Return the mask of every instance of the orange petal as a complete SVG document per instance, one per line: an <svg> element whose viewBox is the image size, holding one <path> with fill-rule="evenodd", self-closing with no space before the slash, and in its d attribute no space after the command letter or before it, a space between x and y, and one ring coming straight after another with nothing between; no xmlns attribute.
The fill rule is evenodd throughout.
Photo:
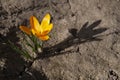
<svg viewBox="0 0 120 80"><path fill-rule="evenodd" d="M30 35L31 33L30 29L24 26L20 26L19 28L24 32Z"/></svg>
<svg viewBox="0 0 120 80"><path fill-rule="evenodd" d="M40 36L38 37L39 39L44 41L49 39L49 36L47 35L43 36Z"/></svg>
<svg viewBox="0 0 120 80"><path fill-rule="evenodd" d="M30 20L31 28L35 30L34 31L40 32L42 29L39 23L39 22L36 17L32 16L31 15Z"/></svg>
<svg viewBox="0 0 120 80"><path fill-rule="evenodd" d="M44 30L41 35L46 35L52 30L53 26L52 22L51 24L47 26Z"/></svg>
<svg viewBox="0 0 120 80"><path fill-rule="evenodd" d="M31 29L32 34L35 35L36 33L34 29Z"/></svg>
<svg viewBox="0 0 120 80"><path fill-rule="evenodd" d="M51 19L50 14L47 13L43 19L41 23L41 26L43 30L47 25L49 25L50 21L50 17Z"/></svg>

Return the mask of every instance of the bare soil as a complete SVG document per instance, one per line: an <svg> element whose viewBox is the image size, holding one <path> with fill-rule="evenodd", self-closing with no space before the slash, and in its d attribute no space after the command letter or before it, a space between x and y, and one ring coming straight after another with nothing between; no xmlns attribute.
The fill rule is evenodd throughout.
<svg viewBox="0 0 120 80"><path fill-rule="evenodd" d="M0 38L5 40L0 40L0 80L120 80L120 0L0 0ZM41 21L43 17L46 13L50 13L52 18L51 22L54 23L54 27L50 35L51 36L50 40L46 41L44 45L43 52L33 63L27 63L19 54L14 51L7 45L4 42L9 39L15 43L19 43L21 33L19 29L19 25L25 25L29 26L29 18L33 15L37 17Z"/></svg>

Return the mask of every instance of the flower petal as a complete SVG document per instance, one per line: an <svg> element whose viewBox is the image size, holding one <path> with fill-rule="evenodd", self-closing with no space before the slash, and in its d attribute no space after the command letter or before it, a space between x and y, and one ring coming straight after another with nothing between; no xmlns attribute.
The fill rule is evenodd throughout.
<svg viewBox="0 0 120 80"><path fill-rule="evenodd" d="M34 31L40 32L42 29L39 23L39 22L36 17L32 16L31 15L30 20L31 28L35 30Z"/></svg>
<svg viewBox="0 0 120 80"><path fill-rule="evenodd" d="M41 23L41 25L42 29L46 28L46 26L48 26L50 22L50 14L47 13L43 19ZM43 31L44 31L44 30L43 29Z"/></svg>
<svg viewBox="0 0 120 80"><path fill-rule="evenodd" d="M41 35L46 35L52 30L53 26L52 22L51 24L47 26L44 30Z"/></svg>
<svg viewBox="0 0 120 80"><path fill-rule="evenodd" d="M47 35L43 36L40 36L38 37L39 39L44 41L49 39L49 36Z"/></svg>
<svg viewBox="0 0 120 80"><path fill-rule="evenodd" d="M36 33L34 29L31 29L32 34L35 35Z"/></svg>
<svg viewBox="0 0 120 80"><path fill-rule="evenodd" d="M24 26L20 26L19 28L24 32L30 35L31 33L30 29Z"/></svg>

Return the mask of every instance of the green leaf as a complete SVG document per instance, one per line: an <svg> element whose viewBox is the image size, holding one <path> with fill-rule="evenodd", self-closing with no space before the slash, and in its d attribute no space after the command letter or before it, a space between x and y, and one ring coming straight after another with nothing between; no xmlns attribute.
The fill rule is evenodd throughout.
<svg viewBox="0 0 120 80"><path fill-rule="evenodd" d="M10 41L8 41L8 45L14 50L28 59L32 59L32 57L26 52L28 51L24 51L20 49L20 48L16 46Z"/></svg>

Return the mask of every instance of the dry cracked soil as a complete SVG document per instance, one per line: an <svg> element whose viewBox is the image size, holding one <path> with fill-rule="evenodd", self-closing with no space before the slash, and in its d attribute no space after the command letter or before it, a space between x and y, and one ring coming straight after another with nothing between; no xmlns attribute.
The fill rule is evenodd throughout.
<svg viewBox="0 0 120 80"><path fill-rule="evenodd" d="M120 80L120 0L0 0L0 39L5 39L0 41L0 80ZM21 33L19 29L19 25L25 25L29 26L29 17L33 15L37 17L41 21L43 17L46 13L50 13L52 18L51 22L55 23L54 24L54 28L50 34L51 35L51 39L45 42L43 50L42 57L37 58L34 62L29 65L27 63L21 56L3 42L7 40L10 40L16 43L20 41L20 37L19 36Z"/></svg>

